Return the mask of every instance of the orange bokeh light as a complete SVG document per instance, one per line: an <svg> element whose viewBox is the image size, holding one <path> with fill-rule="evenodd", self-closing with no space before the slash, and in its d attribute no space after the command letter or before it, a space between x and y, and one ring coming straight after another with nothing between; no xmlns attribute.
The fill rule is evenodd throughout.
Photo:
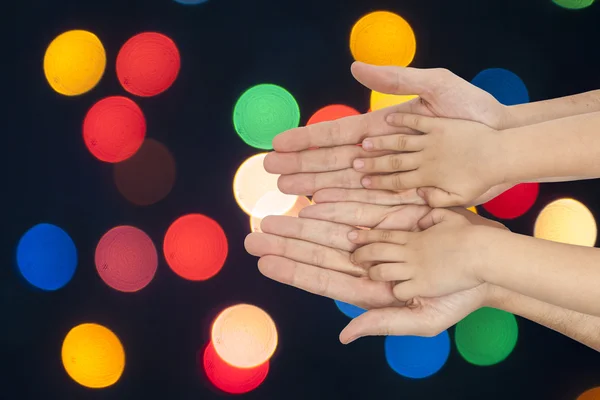
<svg viewBox="0 0 600 400"><path fill-rule="evenodd" d="M351 107L345 105L337 104L326 106L320 109L311 116L306 125L316 124L322 122L335 120L346 117L360 114L357 110Z"/></svg>
<svg viewBox="0 0 600 400"><path fill-rule="evenodd" d="M578 397L577 400L600 400L600 387L596 387L585 392Z"/></svg>
<svg viewBox="0 0 600 400"><path fill-rule="evenodd" d="M300 211L304 208L312 204L310 200L305 196L299 196L296 202L292 208L282 215L289 216L298 217ZM260 226L263 218L252 216L250 218L250 226L252 232L262 232Z"/></svg>

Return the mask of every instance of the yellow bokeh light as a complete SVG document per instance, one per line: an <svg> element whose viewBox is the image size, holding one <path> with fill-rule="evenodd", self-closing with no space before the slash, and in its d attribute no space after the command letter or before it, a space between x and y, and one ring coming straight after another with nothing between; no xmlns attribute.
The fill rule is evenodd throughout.
<svg viewBox="0 0 600 400"><path fill-rule="evenodd" d="M475 206L470 206L472 207L469 207L466 209L476 214L478 214L477 209Z"/></svg>
<svg viewBox="0 0 600 400"><path fill-rule="evenodd" d="M282 215L294 217L298 217L300 211L304 208L311 205L311 201L305 196L298 196L297 200L293 207ZM254 216L250 216L250 226L252 232L262 232L260 226L261 222L264 217L259 217L252 215ZM265 198L263 197L259 202L257 208L260 207L260 204L263 203ZM275 215L273 214L265 214L268 215Z"/></svg>
<svg viewBox="0 0 600 400"><path fill-rule="evenodd" d="M47 48L44 59L44 72L49 84L56 92L68 96L76 96L88 92L96 86L104 74L106 63L106 55L104 47L98 37L91 32L80 30L73 30L64 33L55 38Z"/></svg>
<svg viewBox="0 0 600 400"><path fill-rule="evenodd" d="M296 202L297 196L283 194L278 188L277 183L279 175L268 173L264 168L263 161L267 153L261 153L250 157L241 164L235 175L233 185L234 196L238 205L246 214L263 218L268 209L268 214L279 215L284 214L292 208ZM259 205L259 201L267 194L267 199L263 200Z"/></svg>
<svg viewBox="0 0 600 400"><path fill-rule="evenodd" d="M408 66L414 58L416 51L416 39L413 30L407 21L398 15L387 11L377 11L364 16L353 26L350 37L350 49L355 60L374 65L385 65Z"/></svg>
<svg viewBox="0 0 600 400"><path fill-rule="evenodd" d="M589 209L579 201L569 198L564 198L552 202L545 207L540 213L536 220L534 230L534 236L538 238L569 244L593 247L595 244L597 236L597 227L595 219L593 215Z"/></svg>
<svg viewBox="0 0 600 400"><path fill-rule="evenodd" d="M261 308L248 304L239 304L228 308L221 312L214 321L211 333L211 339L216 352L223 361L238 368L252 368L262 364L271 358L278 344L278 336L275 324L271 317Z"/></svg>
<svg viewBox="0 0 600 400"><path fill-rule="evenodd" d="M112 385L118 381L123 372L125 364L125 356L123 347L119 339L112 331L105 327L94 323L85 323L75 327L66 335L62 347L62 360L65 370L72 379L83 386L91 388L104 388Z"/></svg>
<svg viewBox="0 0 600 400"><path fill-rule="evenodd" d="M374 91L371 91L370 104L371 111L374 111L392 106L404 103L414 99L418 97L417 95L400 95L386 94Z"/></svg>

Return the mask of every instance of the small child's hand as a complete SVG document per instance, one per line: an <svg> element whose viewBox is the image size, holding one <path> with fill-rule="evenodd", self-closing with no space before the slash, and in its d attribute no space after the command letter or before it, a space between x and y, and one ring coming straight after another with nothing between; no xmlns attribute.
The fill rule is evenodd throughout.
<svg viewBox="0 0 600 400"><path fill-rule="evenodd" d="M363 186L369 189L403 190L415 188L422 188L420 192L431 207L441 207L460 206L469 204L494 186L503 183L504 179L502 164L504 160L502 153L501 133L481 123L463 120L429 117L410 114L389 114L388 123L393 126L413 129L423 134L401 134L366 138L362 143L363 149L369 151L393 150L400 153L372 158L363 158L354 160L353 166L355 170L369 175L362 179Z"/></svg>
<svg viewBox="0 0 600 400"><path fill-rule="evenodd" d="M437 297L476 287L484 282L478 277L477 270L482 261L479 250L473 242L473 226L467 218L452 211L444 209L434 209L419 221L418 225L422 232L412 232L381 230L358 230L350 232L348 237L351 242L364 246L357 249L350 257L353 262L368 269L369 277L375 281L398 281L393 290L394 295L403 302L417 296L426 297Z"/></svg>

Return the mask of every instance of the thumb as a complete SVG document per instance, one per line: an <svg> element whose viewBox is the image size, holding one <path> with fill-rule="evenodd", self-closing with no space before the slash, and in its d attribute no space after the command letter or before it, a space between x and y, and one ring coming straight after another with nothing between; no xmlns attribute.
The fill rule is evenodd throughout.
<svg viewBox="0 0 600 400"><path fill-rule="evenodd" d="M464 219L465 217L457 213L447 209L441 208L437 208L432 210L426 215L418 222L418 226L423 230L429 229L433 226L445 221L456 221L460 219Z"/></svg>
<svg viewBox="0 0 600 400"><path fill-rule="evenodd" d="M354 62L351 67L351 71L355 79L367 88L381 93L401 95L420 95L427 91L431 86L427 78L430 71L421 69L409 68L393 66L379 66L367 64L360 62Z"/></svg>
<svg viewBox="0 0 600 400"><path fill-rule="evenodd" d="M372 309L353 319L341 332L339 338L342 344L348 344L361 337L370 336L386 336L393 335L397 336L406 335L426 335L426 326L423 322L428 319L420 317L410 309L405 307L401 308L392 308Z"/></svg>
<svg viewBox="0 0 600 400"><path fill-rule="evenodd" d="M449 207L462 205L464 202L461 196L447 192L441 189L434 187L424 187L418 189L417 193L424 199L429 206L433 208L444 207Z"/></svg>

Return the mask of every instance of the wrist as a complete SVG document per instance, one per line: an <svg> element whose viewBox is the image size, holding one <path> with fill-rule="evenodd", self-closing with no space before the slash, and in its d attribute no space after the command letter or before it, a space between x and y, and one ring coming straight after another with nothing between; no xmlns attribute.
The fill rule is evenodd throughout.
<svg viewBox="0 0 600 400"><path fill-rule="evenodd" d="M483 306L490 307L502 310L507 310L509 303L515 296L515 292L509 290L499 286L487 283L485 283L481 286L484 286L486 291Z"/></svg>
<svg viewBox="0 0 600 400"><path fill-rule="evenodd" d="M493 267L491 264L490 249L495 241L494 236L495 231L503 231L500 229L483 225L474 225L470 227L468 236L465 242L470 246L471 250L472 269L475 277L482 283L491 283L490 280L491 279L489 271Z"/></svg>

